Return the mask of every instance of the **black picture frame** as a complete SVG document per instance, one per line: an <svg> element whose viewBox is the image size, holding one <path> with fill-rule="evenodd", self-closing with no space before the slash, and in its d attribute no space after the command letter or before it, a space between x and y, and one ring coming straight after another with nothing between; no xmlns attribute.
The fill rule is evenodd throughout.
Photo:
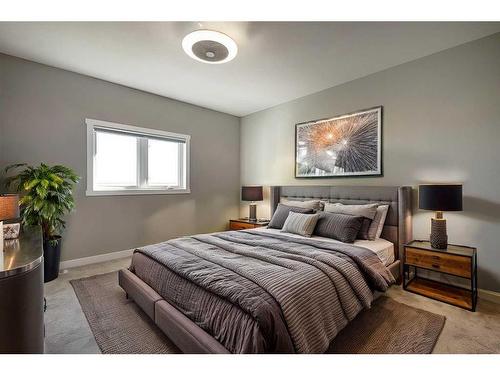
<svg viewBox="0 0 500 375"><path fill-rule="evenodd" d="M307 121L295 124L295 159L295 179L338 178L383 177L383 105L369 108L321 119ZM370 112L377 113L377 166L376 170L368 171L341 173L334 173L319 175L315 175L311 174L307 175L301 174L299 172L298 156L299 146L298 132L300 127L305 125L309 125L317 123L323 123L329 121L339 120L348 117L365 114Z"/></svg>

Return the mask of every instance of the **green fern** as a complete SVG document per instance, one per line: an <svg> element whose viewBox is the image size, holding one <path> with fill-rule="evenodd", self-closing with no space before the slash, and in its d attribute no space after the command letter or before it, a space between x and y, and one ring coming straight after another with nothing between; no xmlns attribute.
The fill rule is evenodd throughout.
<svg viewBox="0 0 500 375"><path fill-rule="evenodd" d="M65 222L62 218L73 210L75 205L72 191L74 186L81 179L72 169L59 165L51 167L41 162L40 166L34 167L23 164L13 164L4 169L6 173L16 169L23 169L17 174L6 178L5 183L6 187L15 189L20 195L21 216L23 225L40 225L42 228L44 239L49 240L54 239L65 226Z"/></svg>

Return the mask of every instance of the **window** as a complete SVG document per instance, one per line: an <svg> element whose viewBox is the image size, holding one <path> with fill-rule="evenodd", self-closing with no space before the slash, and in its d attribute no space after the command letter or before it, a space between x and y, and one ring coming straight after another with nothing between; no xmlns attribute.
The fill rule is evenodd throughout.
<svg viewBox="0 0 500 375"><path fill-rule="evenodd" d="M189 148L190 136L90 119L86 119L87 131L87 195L113 195L189 193Z"/></svg>

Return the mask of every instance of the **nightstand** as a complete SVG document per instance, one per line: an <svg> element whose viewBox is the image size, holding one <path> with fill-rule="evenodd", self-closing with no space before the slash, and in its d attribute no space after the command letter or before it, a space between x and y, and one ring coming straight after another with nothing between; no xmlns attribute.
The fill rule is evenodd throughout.
<svg viewBox="0 0 500 375"><path fill-rule="evenodd" d="M229 229L232 230L252 229L253 228L264 227L268 225L269 224L269 220L263 220L251 221L248 219L232 219L229 223Z"/></svg>
<svg viewBox="0 0 500 375"><path fill-rule="evenodd" d="M405 290L450 304L475 312L477 300L477 249L472 247L453 245L449 244L446 249L436 249L431 247L429 241L419 241L415 240L405 245L404 250L403 281L403 285ZM443 274L452 275L465 280L470 286L470 288L464 288L448 284L444 282L432 280L418 275L418 269L424 269Z"/></svg>

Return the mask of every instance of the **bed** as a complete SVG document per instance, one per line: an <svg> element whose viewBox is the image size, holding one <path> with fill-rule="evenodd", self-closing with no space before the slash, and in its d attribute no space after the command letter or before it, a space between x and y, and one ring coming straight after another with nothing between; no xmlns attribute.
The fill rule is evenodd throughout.
<svg viewBox="0 0 500 375"><path fill-rule="evenodd" d="M315 237L307 238L282 233L278 230L262 229L195 235L136 249L130 269L119 271L119 284L168 337L185 353L320 353L325 351L333 338L361 311L370 307L375 290L384 291L401 276L400 257L404 244L411 239L411 187L386 187L279 186L271 188L271 212L283 199L294 200L320 199L334 203L359 204L379 202L390 206L380 240L369 244L357 243L350 245Z"/></svg>

